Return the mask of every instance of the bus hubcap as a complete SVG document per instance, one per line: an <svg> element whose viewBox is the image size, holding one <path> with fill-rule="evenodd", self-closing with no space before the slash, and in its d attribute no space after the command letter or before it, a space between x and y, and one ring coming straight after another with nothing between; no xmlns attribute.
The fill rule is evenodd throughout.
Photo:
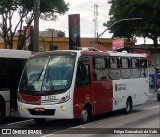
<svg viewBox="0 0 160 137"><path fill-rule="evenodd" d="M82 117L84 121L87 121L88 117L88 113L86 109L84 109L82 113Z"/></svg>
<svg viewBox="0 0 160 137"><path fill-rule="evenodd" d="M130 105L129 101L127 101L126 106L127 113L130 109Z"/></svg>

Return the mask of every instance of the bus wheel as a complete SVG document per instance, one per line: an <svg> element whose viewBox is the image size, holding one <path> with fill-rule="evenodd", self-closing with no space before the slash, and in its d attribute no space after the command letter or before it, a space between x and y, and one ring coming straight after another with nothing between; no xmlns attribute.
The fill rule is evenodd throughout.
<svg viewBox="0 0 160 137"><path fill-rule="evenodd" d="M81 124L84 124L88 122L89 120L89 112L87 108L88 107L84 107L83 111L82 112Z"/></svg>
<svg viewBox="0 0 160 137"><path fill-rule="evenodd" d="M126 114L130 113L131 109L132 106L131 101L130 99L127 99L126 104L124 110L125 115Z"/></svg>
<svg viewBox="0 0 160 137"><path fill-rule="evenodd" d="M37 124L41 124L45 123L46 119L40 118L35 118L34 120Z"/></svg>
<svg viewBox="0 0 160 137"><path fill-rule="evenodd" d="M5 110L4 112L5 108L5 105L2 103L0 103L0 123L2 123L3 119L3 118L5 115Z"/></svg>

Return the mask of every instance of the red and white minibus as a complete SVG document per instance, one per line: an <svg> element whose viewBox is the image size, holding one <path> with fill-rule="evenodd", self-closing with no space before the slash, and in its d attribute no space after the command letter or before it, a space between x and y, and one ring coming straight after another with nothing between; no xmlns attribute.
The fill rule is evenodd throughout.
<svg viewBox="0 0 160 137"><path fill-rule="evenodd" d="M83 122L87 122L91 115L95 115L121 109L128 113L132 108L134 106L145 103L147 101L149 94L149 83L147 63L146 54L135 54L123 52L104 52L84 50L68 50L64 51L55 51L40 53L31 57L27 62L20 81L18 92L18 103L20 115L23 117L32 118L37 122L42 122L46 119L50 118L57 119L69 119L80 118Z"/></svg>

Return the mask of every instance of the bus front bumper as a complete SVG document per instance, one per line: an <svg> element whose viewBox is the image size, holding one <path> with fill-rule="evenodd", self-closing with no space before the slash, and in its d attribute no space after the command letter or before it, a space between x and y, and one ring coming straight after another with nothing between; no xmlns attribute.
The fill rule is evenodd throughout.
<svg viewBox="0 0 160 137"><path fill-rule="evenodd" d="M43 118L60 119L73 119L73 109L70 107L68 107L72 105L68 105L68 103L57 104L51 105L35 105L27 104L20 102L18 102L18 106L19 112L21 117L30 118Z"/></svg>

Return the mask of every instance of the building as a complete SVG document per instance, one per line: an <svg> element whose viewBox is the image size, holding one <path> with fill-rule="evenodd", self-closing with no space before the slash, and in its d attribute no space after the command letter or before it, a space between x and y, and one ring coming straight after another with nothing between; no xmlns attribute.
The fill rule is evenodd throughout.
<svg viewBox="0 0 160 137"><path fill-rule="evenodd" d="M69 45L69 38L64 36L66 35L61 31L53 30L53 34L52 35L52 31L40 31L39 34L39 47L40 51L48 51L56 49L60 50L64 49L68 49ZM87 46L100 47L100 45L102 46L99 50L104 49L108 50L112 50L112 39L110 38L99 38L98 41L98 46L96 43L94 38L81 38L81 46L83 47ZM134 47L136 42L135 40L129 41L125 40L125 45L127 45L131 47ZM15 49L17 48L18 38L18 34L14 36L13 43L13 48Z"/></svg>

